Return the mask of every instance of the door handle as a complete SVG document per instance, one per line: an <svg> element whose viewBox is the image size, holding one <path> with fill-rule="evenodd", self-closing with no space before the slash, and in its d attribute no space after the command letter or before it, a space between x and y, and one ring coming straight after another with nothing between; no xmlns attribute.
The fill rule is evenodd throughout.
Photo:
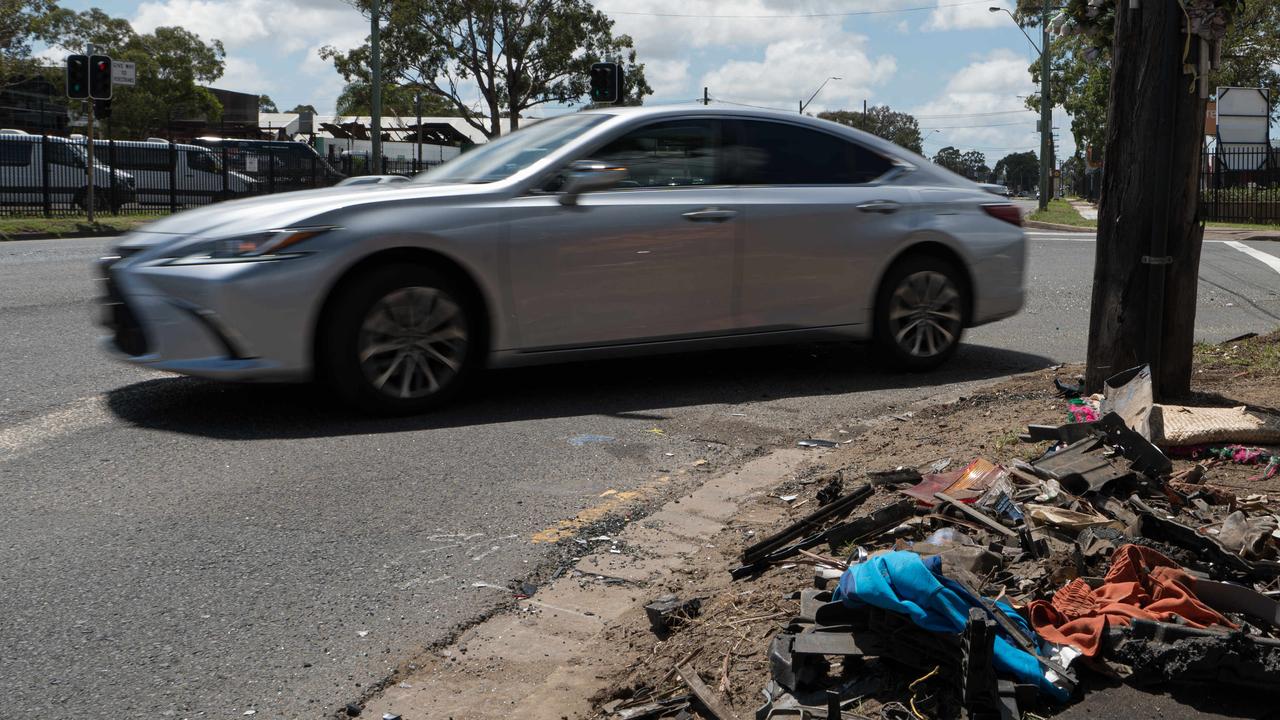
<svg viewBox="0 0 1280 720"><path fill-rule="evenodd" d="M899 210L901 206L898 202L887 200L878 200L860 204L856 206L860 211L867 212L887 214L893 213Z"/></svg>
<svg viewBox="0 0 1280 720"><path fill-rule="evenodd" d="M699 210L686 212L681 215L686 219L695 222L723 222L736 217L737 212L733 210L713 208L707 208Z"/></svg>

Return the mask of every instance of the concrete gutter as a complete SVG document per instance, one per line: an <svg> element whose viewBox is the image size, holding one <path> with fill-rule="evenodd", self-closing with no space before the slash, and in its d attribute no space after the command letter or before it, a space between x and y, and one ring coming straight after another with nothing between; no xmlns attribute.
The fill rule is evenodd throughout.
<svg viewBox="0 0 1280 720"><path fill-rule="evenodd" d="M104 228L96 231L79 231L64 233L41 233L37 232L29 233L6 234L0 233L0 242L32 240L89 238L100 237L113 237L121 235L128 231Z"/></svg>
<svg viewBox="0 0 1280 720"><path fill-rule="evenodd" d="M1083 227L1051 223L1029 220L1024 220L1024 226L1028 228L1072 232L1087 233L1091 234L1096 233L1096 228Z"/></svg>

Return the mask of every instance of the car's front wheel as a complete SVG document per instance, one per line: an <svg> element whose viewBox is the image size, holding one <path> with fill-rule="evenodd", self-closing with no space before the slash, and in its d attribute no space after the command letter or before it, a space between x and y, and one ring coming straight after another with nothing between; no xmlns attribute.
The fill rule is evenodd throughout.
<svg viewBox="0 0 1280 720"><path fill-rule="evenodd" d="M341 289L331 305L332 311L321 336L320 361L330 383L345 400L365 410L381 414L409 414L426 411L455 396L478 362L478 317L466 294L453 279L426 266L398 266L380 267L359 275Z"/></svg>
<svg viewBox="0 0 1280 720"><path fill-rule="evenodd" d="M968 300L966 287L957 268L950 261L924 254L907 257L894 265L886 275L877 299L875 325L875 341L880 351L893 366L915 371L929 370L939 366L953 355L960 343Z"/></svg>

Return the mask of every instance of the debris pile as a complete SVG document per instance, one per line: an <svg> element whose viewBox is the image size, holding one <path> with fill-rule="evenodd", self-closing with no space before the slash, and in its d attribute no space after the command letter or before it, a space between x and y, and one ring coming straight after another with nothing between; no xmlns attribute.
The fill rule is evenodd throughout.
<svg viewBox="0 0 1280 720"><path fill-rule="evenodd" d="M755 718L1020 718L1029 707L1046 714L1087 692L1099 675L1139 684L1207 684L1270 691L1280 683L1280 521L1276 504L1263 494L1242 496L1205 483L1219 463L1253 463L1263 468L1259 478L1275 476L1276 453L1250 444L1280 444L1280 421L1264 413L1154 405L1146 368L1136 368L1110 380L1103 396L1080 397L1079 387L1057 383L1059 395L1072 397L1066 425L1031 425L1019 439L1045 448L1035 459L998 464L979 456L952 471L950 461L868 473L849 488L840 474L830 479L815 498L821 507L744 549L733 581L755 578L778 566L813 567L812 586L792 588L786 610L721 624L727 627L764 619L772 625L763 635L743 632L725 652L719 689L727 689L729 660L745 642L767 646L767 675ZM606 716L620 718L738 718L690 667L687 656L655 685L605 707ZM694 600L665 597L650 607L655 632L676 633L705 606ZM1176 474L1169 456L1195 459L1201 463Z"/></svg>

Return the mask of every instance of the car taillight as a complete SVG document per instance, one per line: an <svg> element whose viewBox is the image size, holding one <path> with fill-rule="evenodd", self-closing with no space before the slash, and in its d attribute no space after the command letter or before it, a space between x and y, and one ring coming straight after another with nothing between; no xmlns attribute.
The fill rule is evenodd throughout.
<svg viewBox="0 0 1280 720"><path fill-rule="evenodd" d="M985 204L981 207L985 212L995 218L1020 227L1023 225L1022 214L1018 207L1012 204Z"/></svg>

